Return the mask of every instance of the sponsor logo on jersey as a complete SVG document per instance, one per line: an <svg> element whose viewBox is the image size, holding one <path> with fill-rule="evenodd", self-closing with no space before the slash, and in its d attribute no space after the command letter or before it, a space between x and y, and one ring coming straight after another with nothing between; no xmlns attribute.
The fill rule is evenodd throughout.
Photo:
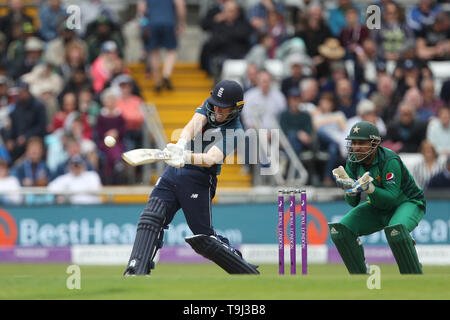
<svg viewBox="0 0 450 320"><path fill-rule="evenodd" d="M390 172L391 173L387 173L386 176L386 180L388 183L392 183L396 182L394 180L395 177L394 174Z"/></svg>

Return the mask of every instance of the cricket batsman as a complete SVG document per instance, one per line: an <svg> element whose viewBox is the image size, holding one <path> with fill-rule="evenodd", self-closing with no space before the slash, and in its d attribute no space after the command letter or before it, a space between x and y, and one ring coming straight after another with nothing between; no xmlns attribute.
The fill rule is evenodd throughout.
<svg viewBox="0 0 450 320"><path fill-rule="evenodd" d="M417 185L398 155L390 149L380 146L381 139L377 127L371 123L362 121L355 124L346 138L347 142L348 157L345 169L341 166L332 171L334 177L338 186L345 190L345 199L353 208L337 223L329 223L331 237L350 274L363 274L368 273L368 267L365 261L364 252L359 236L372 234L383 229L389 245L395 258L401 274L422 274L422 268L415 249L415 244L410 234L416 227L425 214L426 204L423 191ZM367 200L360 204L362 191L368 194Z"/></svg>
<svg viewBox="0 0 450 320"><path fill-rule="evenodd" d="M165 161L168 165L157 182L142 213L138 222L136 237L130 258L124 275L148 275L154 267L154 257L163 244L164 231L173 219L176 212L181 208L193 236L184 239L197 253L214 262L230 274L259 274L257 267L244 260L241 253L230 245L228 239L217 234L213 228L211 204L216 191L217 177L221 170L221 164L227 155L235 149L235 139L227 140L226 129L242 129L240 114L244 106L243 97L243 89L236 81L222 80L214 88L210 96L196 111L192 118L183 129L177 144L169 143L164 151L170 153L170 159Z"/></svg>

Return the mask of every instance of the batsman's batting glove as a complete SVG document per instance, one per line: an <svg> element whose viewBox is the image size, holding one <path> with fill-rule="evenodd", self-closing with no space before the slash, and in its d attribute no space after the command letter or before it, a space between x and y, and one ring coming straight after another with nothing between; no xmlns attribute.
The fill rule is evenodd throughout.
<svg viewBox="0 0 450 320"><path fill-rule="evenodd" d="M338 187L345 190L347 189L351 189L353 185L355 182L355 180L349 177L343 166L339 166L339 167L332 170L332 173Z"/></svg>
<svg viewBox="0 0 450 320"><path fill-rule="evenodd" d="M345 190L346 194L351 195L353 195L361 192L365 192L369 194L373 193L375 191L375 187L372 182L373 180L374 179L370 176L369 172L365 172L364 175L353 184L352 188Z"/></svg>
<svg viewBox="0 0 450 320"><path fill-rule="evenodd" d="M162 151L169 153L171 159L165 160L165 163L171 166L178 168L183 167L186 163L190 163L191 157L192 152L189 150L184 150L181 154L177 153L173 153L168 149L166 148Z"/></svg>

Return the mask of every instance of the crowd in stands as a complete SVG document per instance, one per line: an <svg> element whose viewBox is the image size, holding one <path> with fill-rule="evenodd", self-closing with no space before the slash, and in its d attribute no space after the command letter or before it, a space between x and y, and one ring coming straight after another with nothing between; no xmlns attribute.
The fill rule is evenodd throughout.
<svg viewBox="0 0 450 320"><path fill-rule="evenodd" d="M310 184L332 186L331 169L345 162L347 155L345 138L353 124L362 120L377 124L384 145L399 153L423 153L423 161L412 170L420 186L425 189L433 176L446 171L446 160L450 155L449 94L450 76L437 89L429 63L435 61L450 61L450 23L449 12L443 11L440 1L420 0L417 6L405 7L401 1L385 0L375 3L381 10L380 29L366 27L365 9L357 1L337 0L332 7L324 5L323 1L303 0L294 8L285 6L282 1L260 0L250 6L241 6L234 0L218 0L201 21L202 28L211 35L202 47L201 66L213 76L221 73L225 60L240 59L246 62L247 69L239 80L245 88L243 119L244 128L254 128L256 116L260 118L259 127L267 129L281 127L300 159L303 151L324 152L329 155L311 171ZM275 58L287 64L287 73L280 79L269 72L265 62Z"/></svg>
<svg viewBox="0 0 450 320"><path fill-rule="evenodd" d="M449 181L448 160L450 153L450 80L444 81L437 89L429 61L450 61L450 14L442 10L440 1L420 0L416 7L402 7L402 1L382 0L376 4L381 8L381 28L369 29L365 23L365 10L354 0L337 0L331 9L319 0L300 0L297 7L286 7L281 1L261 0L248 7L242 5L245 1L217 0L198 22L208 37L201 47L200 66L216 79L227 59L244 59L247 67L240 80L245 91L242 119L245 128L260 127L268 129L281 127L299 157L305 151L323 151L328 155L320 166L313 166L311 184L332 186L331 169L346 159L345 137L351 125L360 120L370 121L377 125L383 140L382 144L400 153L423 153L423 162L414 171L421 187L445 185ZM118 15L100 0L82 0L78 2L81 12L81 26L74 29L67 20L67 12L61 0L42 1L35 18L26 14L22 0L9 0L7 14L0 18L0 188L10 190L22 186L50 186L69 189L67 181L74 181L74 189L86 182L94 186L124 184L124 167L120 159L120 153L141 145L143 117L139 110L143 101L139 87L129 74L123 57L126 45ZM170 63L164 66L156 90L173 89L168 79L176 59L176 44L164 38L164 26L159 26L162 39L168 46ZM175 0L176 14L159 16L170 20L178 35L186 26L186 13L180 4L183 0ZM143 19L147 10L142 0L136 5L146 51L153 49L147 20ZM289 72L279 80L265 68L265 61L277 59L285 63ZM117 144L112 148L107 148L102 140L107 134L115 137ZM154 70L160 70L159 52L149 56ZM17 197L10 197L8 201L17 201ZM263 117L256 123L255 115Z"/></svg>
<svg viewBox="0 0 450 320"><path fill-rule="evenodd" d="M142 129L143 117L140 108L143 101L138 87L126 68L123 55L124 39L117 14L100 0L84 0L79 2L81 25L72 27L68 12L60 0L48 0L35 7L37 14L33 17L27 14L22 0L9 0L6 15L0 17L0 175L2 190L14 190L19 186L47 186L53 190L75 191L99 188L103 185L124 184L124 167L119 156L124 150L142 145ZM115 147L107 148L103 141L108 134L117 140ZM74 200L79 203L86 201L86 196ZM17 197L8 197L11 202L17 201ZM91 202L96 200L88 197Z"/></svg>

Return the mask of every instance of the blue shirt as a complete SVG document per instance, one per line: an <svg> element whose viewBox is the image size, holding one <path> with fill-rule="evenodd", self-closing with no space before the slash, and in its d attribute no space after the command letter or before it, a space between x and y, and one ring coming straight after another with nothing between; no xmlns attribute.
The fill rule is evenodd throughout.
<svg viewBox="0 0 450 320"><path fill-rule="evenodd" d="M56 12L51 9L49 5L43 5L39 11L39 18L41 22L40 30L40 34L46 42L50 41L58 37L59 33L59 28L61 23L67 16L66 10L62 6Z"/></svg>
<svg viewBox="0 0 450 320"><path fill-rule="evenodd" d="M147 5L147 9L146 14L149 20L149 25L159 25L172 26L176 25L176 14L175 5L173 0L146 0Z"/></svg>
<svg viewBox="0 0 450 320"><path fill-rule="evenodd" d="M243 141L239 137L244 134L243 128L241 123L240 116L237 116L234 120L227 124L219 127L212 126L209 122L203 127L202 132L195 137L190 145L190 150L195 153L206 153L214 146L218 147L224 154L224 158L236 149L238 141ZM214 164L211 168L202 168L204 169L208 169L209 172L218 175L221 171L222 164ZM207 108L208 103L206 100L201 107L197 108L196 112L201 114L207 116ZM197 141L201 141L201 145Z"/></svg>

